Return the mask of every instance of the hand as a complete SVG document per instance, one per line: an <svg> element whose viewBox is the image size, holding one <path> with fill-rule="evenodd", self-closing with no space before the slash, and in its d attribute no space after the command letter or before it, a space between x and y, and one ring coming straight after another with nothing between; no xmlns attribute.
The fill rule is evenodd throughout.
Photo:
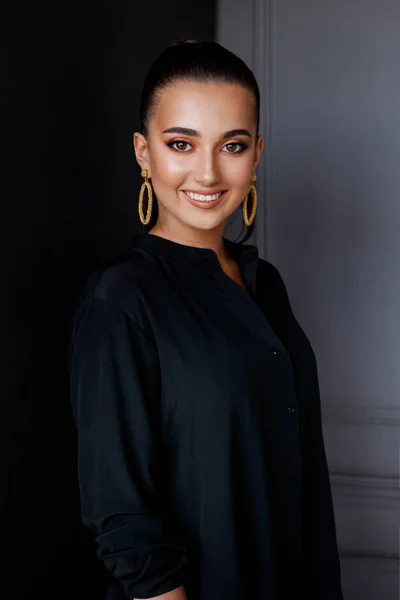
<svg viewBox="0 0 400 600"><path fill-rule="evenodd" d="M187 600L187 597L183 586L181 586L177 588L166 593L150 599L148 600ZM140 600L142 599L135 598L131 600Z"/></svg>

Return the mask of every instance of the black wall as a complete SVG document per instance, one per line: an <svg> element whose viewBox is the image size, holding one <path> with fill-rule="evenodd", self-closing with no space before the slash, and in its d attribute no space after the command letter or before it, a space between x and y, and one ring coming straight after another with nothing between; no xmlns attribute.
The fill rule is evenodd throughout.
<svg viewBox="0 0 400 600"><path fill-rule="evenodd" d="M181 37L213 40L215 19L214 0L194 4L177 0L169 3L152 1L143 3L126 2L99 4L60 2L47 6L11 6L2 14L1 25L3 72L1 96L5 171L1 178L0 267L2 286L0 297L1 397L0 437L1 443L1 563L0 597L8 600L30 597L103 599L104 574L87 530L81 525L76 467L76 432L70 409L67 358L70 320L76 297L91 270L129 244L131 235L141 230L136 207L141 177L132 149L132 133L139 128L139 101L142 82L149 65L165 46Z"/></svg>

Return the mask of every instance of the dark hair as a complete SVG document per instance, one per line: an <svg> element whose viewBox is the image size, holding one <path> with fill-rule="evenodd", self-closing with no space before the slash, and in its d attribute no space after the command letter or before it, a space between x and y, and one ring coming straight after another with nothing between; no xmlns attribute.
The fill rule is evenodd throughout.
<svg viewBox="0 0 400 600"><path fill-rule="evenodd" d="M145 79L142 92L140 111L140 118L143 135L147 136L150 122L155 113L158 97L164 88L180 80L184 81L191 80L208 82L213 81L218 81L240 85L246 88L254 94L256 109L257 136L259 127L260 95L257 82L252 72L242 59L216 42L211 42L191 40L183 40L166 48L153 63ZM158 209L157 202L154 202L150 223L144 227L145 233L153 227L158 217ZM241 243L245 242L250 236L254 228L254 221L248 228Z"/></svg>

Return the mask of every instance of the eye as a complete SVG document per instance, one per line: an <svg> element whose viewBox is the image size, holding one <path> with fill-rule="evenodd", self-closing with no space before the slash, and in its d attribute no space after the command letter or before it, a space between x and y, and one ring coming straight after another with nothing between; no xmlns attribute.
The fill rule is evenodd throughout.
<svg viewBox="0 0 400 600"><path fill-rule="evenodd" d="M169 142L167 145L172 148L176 151L183 153L188 151L188 147L192 147L191 146L188 142L181 140L176 140L178 141Z"/></svg>
<svg viewBox="0 0 400 600"><path fill-rule="evenodd" d="M244 143L236 142L232 142L225 145L224 148L226 148L225 152L234 154L235 153L239 153L245 150L247 147Z"/></svg>

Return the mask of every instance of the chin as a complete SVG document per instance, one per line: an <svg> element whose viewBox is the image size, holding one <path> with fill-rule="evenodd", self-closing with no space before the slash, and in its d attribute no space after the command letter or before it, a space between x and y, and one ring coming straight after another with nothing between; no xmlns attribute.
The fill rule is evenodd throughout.
<svg viewBox="0 0 400 600"><path fill-rule="evenodd" d="M195 229L205 231L209 231L223 228L225 223L226 219L220 219L212 218L204 219L198 218L196 221L187 219L183 224L191 228L191 229Z"/></svg>

